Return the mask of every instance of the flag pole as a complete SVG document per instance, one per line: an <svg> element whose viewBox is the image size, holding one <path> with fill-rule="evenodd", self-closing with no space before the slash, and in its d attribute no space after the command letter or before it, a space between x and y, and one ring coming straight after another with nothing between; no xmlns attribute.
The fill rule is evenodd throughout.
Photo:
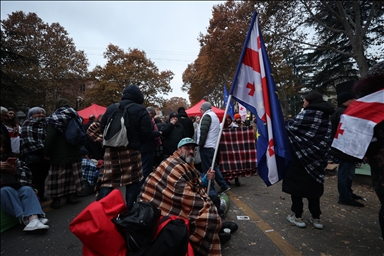
<svg viewBox="0 0 384 256"><path fill-rule="evenodd" d="M222 133L224 127L224 123L226 120L226 116L228 111L229 105L228 103L231 101L232 95L229 95L226 105L225 111L224 114L222 121L220 125L220 130L214 153L214 155L212 161L211 168L213 171L214 167L215 161L217 154L219 146ZM209 195L211 183L211 180L209 178L208 182L208 186L207 191L208 197Z"/></svg>

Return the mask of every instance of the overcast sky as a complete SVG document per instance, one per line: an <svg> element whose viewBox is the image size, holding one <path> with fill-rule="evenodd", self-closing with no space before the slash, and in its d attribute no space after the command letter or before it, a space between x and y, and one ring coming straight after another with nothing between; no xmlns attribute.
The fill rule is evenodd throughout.
<svg viewBox="0 0 384 256"><path fill-rule="evenodd" d="M127 52L128 48L137 48L146 52L148 58L153 61L160 71L171 70L175 75L171 82L172 92L164 98L170 98L176 96L188 99L188 94L181 91L182 75L188 64L192 63L197 57L200 47L197 39L200 32L206 34L209 21L212 17L212 7L226 1L182 1L176 2L158 1L154 2L144 1L94 1L55 1L1 1L1 19L7 19L9 14L16 11L34 12L46 23L58 22L68 32L69 36L73 39L77 49L84 51L90 64L89 71L97 65L103 66L106 62L102 55L110 43L118 46Z"/></svg>

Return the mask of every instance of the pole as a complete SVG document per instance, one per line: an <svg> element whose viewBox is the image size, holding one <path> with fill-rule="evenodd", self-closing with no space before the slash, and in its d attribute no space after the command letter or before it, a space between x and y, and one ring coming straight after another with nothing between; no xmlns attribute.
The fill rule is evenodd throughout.
<svg viewBox="0 0 384 256"><path fill-rule="evenodd" d="M232 95L229 95L226 106L223 118L220 126L220 130L217 142L216 141L216 145L214 155L212 161L211 169L213 170L214 168L215 161L217 154L221 137L224 125L224 124L226 117L229 106L228 102L230 102ZM207 193L209 195L211 183L211 180L208 180L208 184Z"/></svg>

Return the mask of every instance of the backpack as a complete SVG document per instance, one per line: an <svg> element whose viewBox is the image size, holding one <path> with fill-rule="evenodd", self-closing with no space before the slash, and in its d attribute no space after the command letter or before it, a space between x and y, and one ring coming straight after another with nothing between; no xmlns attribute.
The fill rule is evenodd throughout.
<svg viewBox="0 0 384 256"><path fill-rule="evenodd" d="M84 129L84 128L80 122L77 117L72 117L69 122L63 134L67 142L73 145L79 145L84 143L86 139L86 133Z"/></svg>
<svg viewBox="0 0 384 256"><path fill-rule="evenodd" d="M106 126L103 133L103 146L110 147L125 147L129 144L127 132L127 126L126 128L125 123L126 112L129 107L135 103L130 103L123 109L119 103L116 104L117 107L108 119ZM128 127L129 125L129 119L127 118Z"/></svg>
<svg viewBox="0 0 384 256"><path fill-rule="evenodd" d="M179 217L172 215L162 217L158 224L157 229L153 238L151 242L147 246L137 253L133 253L129 252L131 256L185 256L183 255L193 256L193 250L189 242L189 231L188 229L189 221Z"/></svg>

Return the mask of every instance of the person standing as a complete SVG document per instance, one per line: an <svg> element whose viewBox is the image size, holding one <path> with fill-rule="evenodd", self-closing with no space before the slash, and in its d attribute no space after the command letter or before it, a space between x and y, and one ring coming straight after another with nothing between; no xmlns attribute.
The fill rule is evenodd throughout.
<svg viewBox="0 0 384 256"><path fill-rule="evenodd" d="M21 128L21 155L23 160L27 164L31 171L33 175L32 183L38 191L38 196L41 202L47 201L47 198L45 196L45 182L50 166L49 162L44 157L44 145L46 134L47 127L46 126L46 112L43 108L39 107L34 107L28 110L27 119L23 124Z"/></svg>
<svg viewBox="0 0 384 256"><path fill-rule="evenodd" d="M77 193L82 191L83 187L81 182L82 178L81 160L80 145L73 145L67 142L63 134L72 118L77 118L80 123L82 122L76 111L71 106L69 100L60 97L56 102L56 110L47 119L47 132L44 144L44 155L46 159L50 161L50 169L48 175L47 197L53 198L52 202L50 205L51 208L56 209L60 208L61 197L66 196L68 197L66 202L70 204L78 204Z"/></svg>
<svg viewBox="0 0 384 256"><path fill-rule="evenodd" d="M324 190L324 179L327 162L326 156L329 150L332 141L331 134L331 124L329 117L334 111L333 105L323 100L322 94L313 91L304 96L303 103L303 110L292 119L287 122L286 126L287 134L289 139L292 158L292 164L291 168L283 179L282 188L283 192L290 194L292 202L291 209L294 214L288 215L287 220L298 227L302 228L306 227L306 223L302 220L303 206L303 198L307 198L309 210L312 216L308 219L316 229L323 229L323 224L320 218L321 213L320 204L320 198L323 194Z"/></svg>
<svg viewBox="0 0 384 256"><path fill-rule="evenodd" d="M156 146L162 144L160 137L160 133L157 128L156 124L154 120L154 116L156 116L156 112L154 108L150 106L146 108L151 118L152 127L151 134L149 138L146 143L142 144L140 149L142 157L142 162L143 178L140 183L140 188L148 176L153 170L154 161Z"/></svg>
<svg viewBox="0 0 384 256"><path fill-rule="evenodd" d="M213 159L214 154L217 142L219 138L220 132L220 124L219 119L216 114L212 110L212 105L208 102L204 102L200 107L200 111L202 115L201 121L198 128L197 143L199 146L201 162L201 165L204 175L212 165ZM215 179L221 189L218 194L231 190L229 186L225 181L217 164L214 163ZM215 190L214 186L214 182L211 182L211 189Z"/></svg>
<svg viewBox="0 0 384 256"><path fill-rule="evenodd" d="M186 112L184 107L179 107L178 109L178 113L179 121L183 126L185 131L186 137L193 138L195 133L193 123L192 121L188 116Z"/></svg>
<svg viewBox="0 0 384 256"><path fill-rule="evenodd" d="M363 198L353 193L352 187L352 183L355 175L355 161L359 160L345 154L342 152L337 150L331 149L330 154L335 157L339 160L339 164L337 173L338 177L338 193L339 191L338 203L340 204L359 207L364 207L364 204L355 201ZM332 125L332 138L334 138L340 121L340 117L347 108L352 102L356 100L355 95L351 92L343 92L337 95L338 105L334 113L330 117Z"/></svg>
<svg viewBox="0 0 384 256"><path fill-rule="evenodd" d="M186 137L186 134L183 125L178 121L179 119L178 114L174 112L170 112L169 119L167 123L162 127L161 128L160 132L161 131L163 139L163 155L164 159L168 157L173 154L173 152L177 149L177 145L180 140L185 137Z"/></svg>
<svg viewBox="0 0 384 256"><path fill-rule="evenodd" d="M142 166L142 159L140 149L142 144L146 142L151 135L152 131L152 126L151 119L145 107L142 105L144 101L144 96L137 86L131 84L124 89L121 101L119 107L124 108L129 104L133 104L127 108L124 118L127 130L127 134L129 143L126 147L106 147L103 164L100 170L98 179L95 190L98 191L97 200L103 199L107 195L116 187L126 186L126 193L125 197L128 209L132 208L134 202L135 202L140 190L139 182L143 179ZM109 118L118 107L116 104L111 104L107 109L101 120L100 130L102 135L107 124Z"/></svg>

